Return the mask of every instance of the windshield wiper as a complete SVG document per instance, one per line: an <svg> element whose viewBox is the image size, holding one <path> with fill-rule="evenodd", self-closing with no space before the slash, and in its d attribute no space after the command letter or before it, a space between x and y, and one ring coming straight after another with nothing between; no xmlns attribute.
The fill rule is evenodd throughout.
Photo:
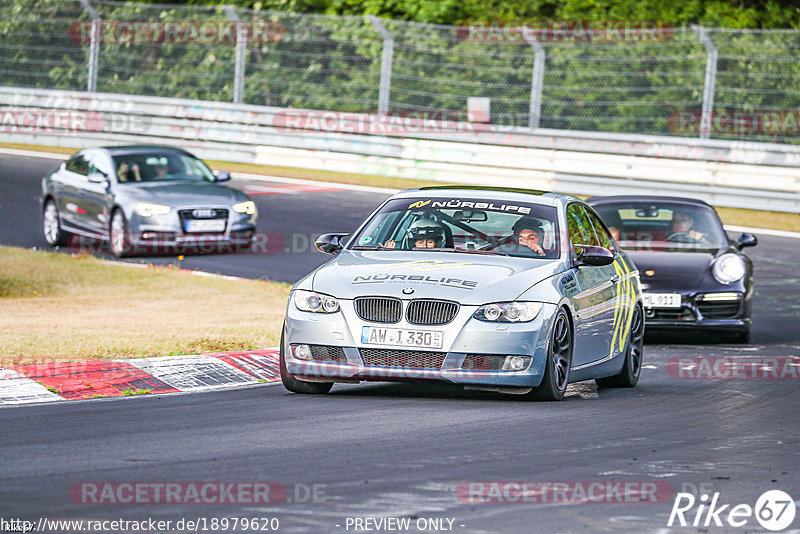
<svg viewBox="0 0 800 534"><path fill-rule="evenodd" d="M469 249L444 248L438 249L430 249L433 250L447 252L463 253L472 254L481 254L496 255L511 256L507 253L502 251L496 250Z"/></svg>
<svg viewBox="0 0 800 534"><path fill-rule="evenodd" d="M383 246L379 245L355 245L349 248L352 250L396 250L398 249Z"/></svg>

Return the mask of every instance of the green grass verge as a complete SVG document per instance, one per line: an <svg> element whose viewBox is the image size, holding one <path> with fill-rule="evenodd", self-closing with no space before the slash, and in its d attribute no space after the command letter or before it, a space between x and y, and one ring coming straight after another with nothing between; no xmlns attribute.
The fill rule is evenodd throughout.
<svg viewBox="0 0 800 534"><path fill-rule="evenodd" d="M450 183L388 177L381 175L372 175L265 165L260 165L207 160L208 164L216 170L226 170L232 172L242 172L292 178L323 181L395 189L401 189L434 185L459 185ZM800 232L800 214L724 207L715 207L725 224L789 231ZM6 143L0 143L0 147L69 154L74 153L74 149L68 148Z"/></svg>
<svg viewBox="0 0 800 534"><path fill-rule="evenodd" d="M240 281L195 276L172 267L135 268L109 264L88 255L70 255L0 246L0 353L0 367L30 363L187 354L272 347L278 345L289 289L287 284L253 280Z"/></svg>

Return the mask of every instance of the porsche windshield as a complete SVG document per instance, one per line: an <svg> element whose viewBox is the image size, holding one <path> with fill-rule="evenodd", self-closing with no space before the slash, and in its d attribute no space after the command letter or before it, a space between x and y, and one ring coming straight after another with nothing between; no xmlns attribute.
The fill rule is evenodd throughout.
<svg viewBox="0 0 800 534"><path fill-rule="evenodd" d="M728 240L719 220L712 208L700 205L664 202L654 203L631 202L616 204L601 204L594 207L606 224L613 236L623 248L638 249L713 249L727 246Z"/></svg>
<svg viewBox="0 0 800 534"><path fill-rule="evenodd" d="M200 160L194 157L176 152L166 152L160 153L151 153L120 155L113 158L118 180L121 183L187 180L192 181L215 181L215 177L208 167Z"/></svg>
<svg viewBox="0 0 800 534"><path fill-rule="evenodd" d="M555 207L535 204L464 198L419 199L404 198L389 201L351 242L351 250L366 250L445 251L465 253L480 253L550 259L557 258L559 250L557 212Z"/></svg>

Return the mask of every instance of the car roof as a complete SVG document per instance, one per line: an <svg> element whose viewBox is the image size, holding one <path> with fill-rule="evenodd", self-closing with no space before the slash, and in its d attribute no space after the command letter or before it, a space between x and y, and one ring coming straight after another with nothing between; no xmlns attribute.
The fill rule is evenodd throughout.
<svg viewBox="0 0 800 534"><path fill-rule="evenodd" d="M416 197L422 195L438 198L447 198L461 194L473 196L477 193L481 193L481 197L488 200L517 201L548 205L554 206L569 201L581 201L576 196L539 190L509 187L454 185L448 186L427 186L403 190L396 195L404 197Z"/></svg>
<svg viewBox="0 0 800 534"><path fill-rule="evenodd" d="M602 204L612 204L632 202L666 202L690 205L695 205L712 207L703 200L683 197L673 197L649 195L619 195L617 196L597 196L588 198L585 202L590 205L594 206Z"/></svg>
<svg viewBox="0 0 800 534"><path fill-rule="evenodd" d="M122 146L116 146L98 147L98 149L106 151L109 155L114 156L141 154L156 152L173 152L183 154L191 155L190 153L180 148L170 146L156 145L126 145Z"/></svg>

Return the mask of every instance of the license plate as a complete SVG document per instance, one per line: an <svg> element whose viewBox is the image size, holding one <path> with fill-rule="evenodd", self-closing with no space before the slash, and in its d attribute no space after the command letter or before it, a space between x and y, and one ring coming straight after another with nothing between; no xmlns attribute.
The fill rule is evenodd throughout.
<svg viewBox="0 0 800 534"><path fill-rule="evenodd" d="M224 219L212 219L210 220L190 220L185 222L185 232L222 232L225 230L226 222Z"/></svg>
<svg viewBox="0 0 800 534"><path fill-rule="evenodd" d="M681 294L675 293L643 293L642 295L643 301L644 308L681 308Z"/></svg>
<svg viewBox="0 0 800 534"><path fill-rule="evenodd" d="M443 335L442 331L420 330L387 328L364 326L362 329L362 343L367 344L389 345L394 346L431 348L438 349L442 348Z"/></svg>

